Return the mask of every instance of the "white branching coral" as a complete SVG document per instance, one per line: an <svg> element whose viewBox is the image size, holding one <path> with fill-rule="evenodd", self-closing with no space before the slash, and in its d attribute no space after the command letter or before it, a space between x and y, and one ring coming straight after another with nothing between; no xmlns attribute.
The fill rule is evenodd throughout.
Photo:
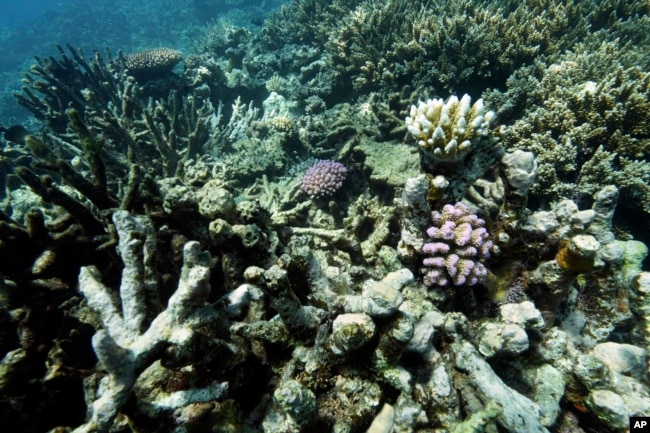
<svg viewBox="0 0 650 433"><path fill-rule="evenodd" d="M486 142L492 143L496 142L496 137L492 132L496 118L495 112L485 110L483 100L479 99L472 105L470 96L466 94L459 99L454 94L445 102L441 98L419 101L417 106L413 104L410 109L410 115L405 118L407 129L417 141L422 153L427 156L436 160L453 161L459 161L474 149Z"/></svg>
<svg viewBox="0 0 650 433"><path fill-rule="evenodd" d="M119 293L121 305L116 305L111 290L100 281L99 271L93 265L81 268L79 279L79 289L85 297L90 307L98 313L104 327L96 332L92 339L92 345L101 366L106 372L99 385L90 408L87 422L76 429L75 433L109 431L116 416L129 397L137 378L160 354L160 350L167 345L186 346L191 340L196 328L215 319L213 310L206 309L205 302L210 292L210 254L201 251L199 243L192 241L185 244L183 252L183 265L177 289L168 301L167 308L161 312L148 325L147 320L147 293L156 289L152 262L156 249L152 224L147 218L132 216L126 211L116 211L112 217L119 237L118 249L124 265ZM228 383L214 383L205 389L197 390L210 399L214 399L226 392ZM197 401L197 393L185 389L182 395L174 396L174 401L179 405Z"/></svg>

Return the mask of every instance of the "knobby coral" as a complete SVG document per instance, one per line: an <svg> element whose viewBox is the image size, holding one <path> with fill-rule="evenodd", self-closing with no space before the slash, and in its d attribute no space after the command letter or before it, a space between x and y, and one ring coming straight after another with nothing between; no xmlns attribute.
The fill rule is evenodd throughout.
<svg viewBox="0 0 650 433"><path fill-rule="evenodd" d="M492 242L485 227L485 221L472 212L465 204L459 202L454 205L448 204L444 206L442 212L432 211L433 226L427 229L428 241L421 250L428 256L423 260L421 271L424 275L424 283L428 286L447 286L450 282L455 286L473 286L486 278L487 272L483 262L490 257Z"/></svg>
<svg viewBox="0 0 650 433"><path fill-rule="evenodd" d="M470 96L466 94L459 99L453 94L446 102L441 99L429 99L425 101L419 101L417 106L413 104L410 109L410 115L405 118L408 131L416 139L422 153L426 156L437 160L458 161L462 159L470 152L484 142L493 142L494 138L490 133L496 120L495 113L491 111L486 111L482 99L478 99L472 106Z"/></svg>
<svg viewBox="0 0 650 433"><path fill-rule="evenodd" d="M342 164L338 162L329 160L322 160L317 162L311 167L307 171L303 176L301 180L302 189L310 196L315 197L321 197L333 195L341 186L347 175L347 168Z"/></svg>
<svg viewBox="0 0 650 433"><path fill-rule="evenodd" d="M142 51L134 53L126 57L124 62L129 74L137 78L150 78L163 75L169 72L182 60L183 56L182 52L171 48L159 48Z"/></svg>

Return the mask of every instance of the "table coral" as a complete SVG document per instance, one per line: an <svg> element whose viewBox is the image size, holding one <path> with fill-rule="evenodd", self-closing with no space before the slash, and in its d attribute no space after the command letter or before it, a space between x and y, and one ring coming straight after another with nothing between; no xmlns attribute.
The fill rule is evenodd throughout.
<svg viewBox="0 0 650 433"><path fill-rule="evenodd" d="M157 77L169 72L182 60L183 56L182 52L170 48L162 47L154 49L136 52L125 57L124 62L129 74L137 78L146 78Z"/></svg>

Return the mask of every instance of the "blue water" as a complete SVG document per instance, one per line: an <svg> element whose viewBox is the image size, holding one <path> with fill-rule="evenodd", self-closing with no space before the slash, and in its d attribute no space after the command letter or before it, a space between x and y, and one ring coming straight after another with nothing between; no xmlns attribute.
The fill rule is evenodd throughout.
<svg viewBox="0 0 650 433"><path fill-rule="evenodd" d="M161 46L173 47L187 53L191 51L193 42L199 37L206 24L229 13L235 25L256 27L251 18L262 16L282 4L282 0L246 0L238 4L212 0L0 0L0 103L0 124L19 121L25 113L15 104L12 93L20 89L22 75L33 65L35 55L41 58L59 55L55 45L64 46L68 44L91 55L95 51L116 53L121 50L126 53Z"/></svg>
<svg viewBox="0 0 650 433"><path fill-rule="evenodd" d="M49 13L59 10L66 0L20 0L16 1L6 0L0 0L0 27L17 27L25 25L44 17Z"/></svg>

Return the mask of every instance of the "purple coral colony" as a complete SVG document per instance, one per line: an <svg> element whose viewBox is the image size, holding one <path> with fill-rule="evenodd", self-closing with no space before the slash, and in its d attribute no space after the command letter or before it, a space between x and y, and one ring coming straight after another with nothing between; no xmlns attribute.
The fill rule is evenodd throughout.
<svg viewBox="0 0 650 433"><path fill-rule="evenodd" d="M485 221L470 211L466 205L459 202L454 205L448 204L443 207L442 212L432 211L432 218L433 225L426 230L428 238L422 249L426 256L423 261L424 267L420 270L424 276L423 281L428 286L436 285L443 286L450 284L457 286L467 285L472 286L485 280L488 274L483 262L490 257L490 250L493 244L485 227Z"/></svg>
<svg viewBox="0 0 650 433"><path fill-rule="evenodd" d="M330 196L340 189L347 175L347 168L339 162L327 160L322 160L317 162L308 169L302 177L301 182L301 187L309 196L316 197L321 197Z"/></svg>
<svg viewBox="0 0 650 433"><path fill-rule="evenodd" d="M58 2L49 5L41 20L7 23L29 2L6 2L1 6L0 103L0 429L17 433L481 433L632 433L630 420L650 414L650 263L650 2L646 0L273 0L262 1L166 0L69 0Z"/></svg>

